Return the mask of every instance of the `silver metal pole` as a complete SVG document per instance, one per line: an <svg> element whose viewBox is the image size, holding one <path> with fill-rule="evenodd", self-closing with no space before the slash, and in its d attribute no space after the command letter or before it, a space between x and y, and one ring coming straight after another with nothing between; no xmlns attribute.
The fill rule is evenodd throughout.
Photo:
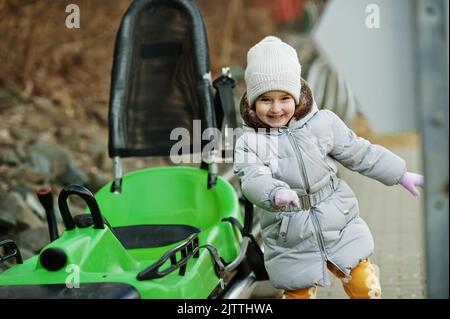
<svg viewBox="0 0 450 319"><path fill-rule="evenodd" d="M121 161L120 157L116 156L112 158L113 162L113 174L114 178L113 182L116 187L116 188L114 191L115 194L120 193L120 188L117 188L118 185L121 185L122 176L123 176Z"/></svg>
<svg viewBox="0 0 450 319"><path fill-rule="evenodd" d="M449 43L448 26L448 0L416 0L416 11L418 39L418 87L422 134L423 140L423 149L425 184L424 194L425 192L424 210L425 214L427 295L428 298L449 298L449 293L449 200L448 196L449 160L448 154L449 148L449 137L448 108L449 98L448 47Z"/></svg>

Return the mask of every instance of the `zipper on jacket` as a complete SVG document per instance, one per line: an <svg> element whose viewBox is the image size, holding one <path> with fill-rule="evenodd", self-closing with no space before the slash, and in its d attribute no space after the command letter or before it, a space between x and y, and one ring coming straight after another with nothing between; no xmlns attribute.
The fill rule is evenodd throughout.
<svg viewBox="0 0 450 319"><path fill-rule="evenodd" d="M317 217L315 213L311 211L310 214L310 216L312 216L313 223L319 238L318 239L318 240L322 246L323 251L325 256L326 262L330 262L332 264L340 271L345 275L345 272L331 260L330 260L325 247L325 243L320 225L320 224Z"/></svg>
<svg viewBox="0 0 450 319"><path fill-rule="evenodd" d="M321 231L320 226L315 215L311 210L310 214L314 229L315 229L318 243L322 258L324 262L323 266L322 267L323 277L325 281L326 275L326 263L328 260L328 256L326 251L325 248L324 240L323 240Z"/></svg>
<svg viewBox="0 0 450 319"><path fill-rule="evenodd" d="M323 277L325 281L326 275L326 262L330 262L339 270L344 273L335 263L330 260L326 251L325 243L318 219L314 212L313 213L310 207L310 215L312 219L314 228L316 232L319 249L321 253L322 258L325 263L323 266ZM310 190L310 186L303 160L301 152L298 146L293 137L293 134L290 129L286 127L287 136L294 149L297 159L301 167L302 172L305 183L307 194L309 194Z"/></svg>
<svg viewBox="0 0 450 319"><path fill-rule="evenodd" d="M305 183L307 195L310 191L310 186L303 160L301 152L298 146L293 137L293 134L290 129L286 127L287 136L293 148L301 169ZM313 226L315 230L320 251L323 262L324 262L322 267L323 279L325 282L326 274L326 263L328 258L325 249L323 241L321 234L320 226L317 226L315 217L310 208L310 215L312 218Z"/></svg>
<svg viewBox="0 0 450 319"><path fill-rule="evenodd" d="M310 215L312 218L314 226L315 227L318 234L318 240L321 250L323 250L325 257L325 258L328 262L328 256L325 247L324 239L323 238L322 233L319 222L315 213L311 212Z"/></svg>
<svg viewBox="0 0 450 319"><path fill-rule="evenodd" d="M302 173L305 181L306 191L308 195L310 191L309 179L308 181L308 179L305 166L304 165L303 158L300 150L298 146L293 138L291 130L288 128L286 129L288 138L291 144L294 148L297 159L301 167Z"/></svg>

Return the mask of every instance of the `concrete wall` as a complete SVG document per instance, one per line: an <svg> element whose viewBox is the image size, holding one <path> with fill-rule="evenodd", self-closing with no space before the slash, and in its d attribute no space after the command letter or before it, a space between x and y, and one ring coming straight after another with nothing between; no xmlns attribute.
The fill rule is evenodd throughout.
<svg viewBox="0 0 450 319"><path fill-rule="evenodd" d="M416 112L417 108L416 81L416 42L414 1L408 0L334 0L329 2L319 23L313 31L312 35L321 53L325 55L335 70L341 74L350 85L361 106L361 111L368 119L374 131L380 133L386 133L416 130L418 126ZM366 24L367 17L373 15L373 11L365 12L370 4L376 5L379 10L379 28L369 28Z"/></svg>

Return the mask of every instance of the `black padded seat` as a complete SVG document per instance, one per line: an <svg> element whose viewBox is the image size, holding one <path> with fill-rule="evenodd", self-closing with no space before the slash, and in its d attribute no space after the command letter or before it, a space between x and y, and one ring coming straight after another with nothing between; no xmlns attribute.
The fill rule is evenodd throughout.
<svg viewBox="0 0 450 319"><path fill-rule="evenodd" d="M104 216L102 216L104 222L112 231L121 243L126 249L147 248L152 248L166 246L186 239L193 234L202 231L198 228L190 225L174 224L161 224L137 225L114 227L111 226ZM93 225L92 215L88 214L74 215L74 221L78 228L85 228Z"/></svg>
<svg viewBox="0 0 450 319"><path fill-rule="evenodd" d="M126 249L143 248L152 248L166 246L186 239L191 235L195 233L199 233L201 229L188 225L164 224L157 224L155 225L140 225L132 226L114 227L113 229L116 236Z"/></svg>

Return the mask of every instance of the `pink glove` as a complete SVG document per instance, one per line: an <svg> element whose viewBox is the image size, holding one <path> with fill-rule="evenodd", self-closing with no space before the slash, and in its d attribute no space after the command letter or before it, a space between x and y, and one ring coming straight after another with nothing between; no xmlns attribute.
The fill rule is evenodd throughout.
<svg viewBox="0 0 450 319"><path fill-rule="evenodd" d="M274 202L277 207L283 207L289 204L293 206L298 208L300 206L299 203L299 199L296 193L292 190L283 188L277 191L276 192L274 198Z"/></svg>
<svg viewBox="0 0 450 319"><path fill-rule="evenodd" d="M423 187L424 183L424 178L422 175L408 172L405 172L405 173L401 178L399 182L402 186L408 190L411 194L415 196L419 196L420 194L418 190L415 188L418 186Z"/></svg>

